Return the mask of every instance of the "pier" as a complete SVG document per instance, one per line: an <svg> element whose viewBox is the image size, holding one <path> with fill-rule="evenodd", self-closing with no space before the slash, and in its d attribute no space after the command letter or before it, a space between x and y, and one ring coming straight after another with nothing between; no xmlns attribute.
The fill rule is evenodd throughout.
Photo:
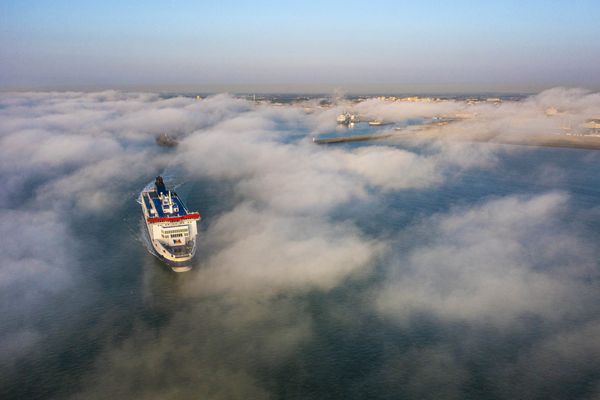
<svg viewBox="0 0 600 400"><path fill-rule="evenodd" d="M313 142L317 144L330 144L351 142L355 142L368 141L388 139L393 137L397 137L398 135L391 133L387 134L371 135L362 135L348 136L317 139L319 138L313 138Z"/></svg>
<svg viewBox="0 0 600 400"><path fill-rule="evenodd" d="M592 136L549 135L530 136L522 139L511 137L504 138L500 137L487 138L483 137L462 137L451 135L444 135L421 131L408 134L389 133L374 135L365 135L347 136L317 139L319 138L313 138L313 142L318 145L382 140L391 139L408 139L426 141L442 140L446 141L471 142L510 145L547 147L568 148L595 150L600 150L600 137Z"/></svg>

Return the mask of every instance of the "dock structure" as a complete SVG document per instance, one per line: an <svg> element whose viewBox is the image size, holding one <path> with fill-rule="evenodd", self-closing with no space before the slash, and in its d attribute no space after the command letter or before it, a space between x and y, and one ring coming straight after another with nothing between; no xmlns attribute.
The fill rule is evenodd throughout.
<svg viewBox="0 0 600 400"><path fill-rule="evenodd" d="M398 135L391 133L388 134L370 135L362 135L348 136L328 138L313 138L313 142L317 144L330 144L350 142L355 142L368 141L388 139Z"/></svg>
<svg viewBox="0 0 600 400"><path fill-rule="evenodd" d="M524 138L504 137L477 137L443 136L422 130L408 135L405 133L390 133L375 135L364 135L348 136L328 138L313 138L313 142L318 145L383 140L389 139L425 141L433 141L438 140L460 142L472 142L507 145L531 146L544 147L567 148L594 150L600 150L600 137L590 136L544 135L537 135Z"/></svg>

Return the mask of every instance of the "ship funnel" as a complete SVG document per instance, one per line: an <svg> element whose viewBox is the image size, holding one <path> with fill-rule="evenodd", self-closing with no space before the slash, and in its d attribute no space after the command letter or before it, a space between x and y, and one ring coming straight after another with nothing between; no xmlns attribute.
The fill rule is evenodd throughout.
<svg viewBox="0 0 600 400"><path fill-rule="evenodd" d="M159 195L164 194L166 194L166 188L162 177L161 176L157 176L155 182L155 184L156 190Z"/></svg>

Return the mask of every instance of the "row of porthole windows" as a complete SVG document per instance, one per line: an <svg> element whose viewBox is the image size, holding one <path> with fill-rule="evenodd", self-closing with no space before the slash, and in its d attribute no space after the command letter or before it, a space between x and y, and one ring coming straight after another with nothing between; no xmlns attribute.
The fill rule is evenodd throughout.
<svg viewBox="0 0 600 400"><path fill-rule="evenodd" d="M178 237L189 236L189 234L185 233L186 234L180 233L179 234L175 234L167 235L161 234L162 238L167 239L170 237L173 238Z"/></svg>
<svg viewBox="0 0 600 400"><path fill-rule="evenodd" d="M176 229L165 231L162 232L165 234L182 233L188 233L188 228L185 228L181 229Z"/></svg>

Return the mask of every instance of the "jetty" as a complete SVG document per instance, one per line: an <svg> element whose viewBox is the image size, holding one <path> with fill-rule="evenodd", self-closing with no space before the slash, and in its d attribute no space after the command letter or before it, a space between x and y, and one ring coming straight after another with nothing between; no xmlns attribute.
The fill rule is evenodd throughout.
<svg viewBox="0 0 600 400"><path fill-rule="evenodd" d="M495 144L529 146L582 149L593 150L600 150L600 137L596 136L552 135L538 135L519 138L512 136L481 137L473 136L445 135L429 130L421 130L408 133L400 133L396 132L373 135L363 135L347 136L327 138L312 138L313 142L319 145L382 140L414 140L422 142L439 140L453 142L474 142Z"/></svg>
<svg viewBox="0 0 600 400"><path fill-rule="evenodd" d="M371 134L367 135L359 135L338 137L328 138L313 138L313 142L317 144L330 144L352 142L370 141L377 140L381 140L388 139L393 137L397 137L398 135L393 133L384 134L374 135Z"/></svg>

